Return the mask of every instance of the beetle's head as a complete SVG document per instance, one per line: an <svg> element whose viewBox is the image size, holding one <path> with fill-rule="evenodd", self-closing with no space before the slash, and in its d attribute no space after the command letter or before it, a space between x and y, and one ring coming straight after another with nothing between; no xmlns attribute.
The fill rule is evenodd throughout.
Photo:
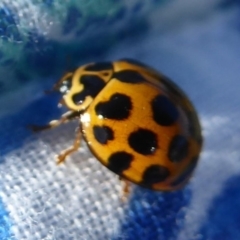
<svg viewBox="0 0 240 240"><path fill-rule="evenodd" d="M66 73L53 87L54 91L58 91L62 94L62 98L60 103L64 105L71 110L76 111L84 111L90 104L98 93L103 89L107 82L111 79L112 73L112 69L106 69L95 71L91 71L90 67L94 64L89 64L78 68L75 71Z"/></svg>

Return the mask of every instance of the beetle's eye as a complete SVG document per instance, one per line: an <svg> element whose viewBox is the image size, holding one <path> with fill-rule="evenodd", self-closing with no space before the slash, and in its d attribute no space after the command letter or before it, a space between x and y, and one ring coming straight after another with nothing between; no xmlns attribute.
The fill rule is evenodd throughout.
<svg viewBox="0 0 240 240"><path fill-rule="evenodd" d="M63 81L62 82L59 86L59 90L62 94L66 94L71 88L72 87L72 83L71 78L69 78Z"/></svg>

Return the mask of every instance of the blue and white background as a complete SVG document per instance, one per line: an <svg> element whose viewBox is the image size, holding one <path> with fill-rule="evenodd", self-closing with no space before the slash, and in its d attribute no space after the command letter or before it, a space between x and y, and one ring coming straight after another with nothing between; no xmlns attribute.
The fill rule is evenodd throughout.
<svg viewBox="0 0 240 240"><path fill-rule="evenodd" d="M0 173L0 240L51 240L133 240L236 240L240 239L240 80L240 0L147 0L74 0L70 1L52 0L1 0L0 5ZM60 116L62 110L57 108L58 95L44 95L43 91L50 88L64 72L88 61L114 60L127 57L142 61L158 69L183 88L195 105L201 120L205 140L203 152L199 164L192 180L184 189L170 193L153 192L135 186L127 204L120 201L121 186L117 176L105 169L91 154L83 141L79 151L73 155L62 166L56 166L55 155L72 143L77 123L71 123L50 131L34 135L25 127L29 124L42 124Z"/></svg>

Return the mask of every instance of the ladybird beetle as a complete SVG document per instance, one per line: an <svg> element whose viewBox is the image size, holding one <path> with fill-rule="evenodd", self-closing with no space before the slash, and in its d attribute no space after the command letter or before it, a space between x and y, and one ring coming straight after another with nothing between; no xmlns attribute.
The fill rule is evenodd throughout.
<svg viewBox="0 0 240 240"><path fill-rule="evenodd" d="M63 152L58 157L58 163L63 162L67 156L78 149L82 135L94 156L104 165L123 179L153 190L174 190L184 185L189 179L196 166L202 145L201 128L197 114L191 102L181 89L170 80L155 70L135 60L125 59L119 61L92 63L79 67L75 71L65 74L52 89L58 91L63 95L60 102L70 110L58 120L54 120L42 127L38 126L32 127L36 131L52 128L73 119L79 119L79 129L73 146Z"/></svg>

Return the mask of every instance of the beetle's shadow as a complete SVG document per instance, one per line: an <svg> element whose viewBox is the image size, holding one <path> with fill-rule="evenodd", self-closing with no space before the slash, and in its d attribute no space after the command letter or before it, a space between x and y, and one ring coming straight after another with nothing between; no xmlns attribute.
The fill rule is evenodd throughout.
<svg viewBox="0 0 240 240"><path fill-rule="evenodd" d="M138 239L150 240L155 239L175 239L178 233L178 231L183 223L184 213L184 207L188 205L189 201L191 198L191 193L188 187L184 189L172 192L158 192L145 189L140 187L136 187L133 192L133 194L125 211L124 218L121 226L117 236L113 238L114 240L123 239L129 240Z"/></svg>

